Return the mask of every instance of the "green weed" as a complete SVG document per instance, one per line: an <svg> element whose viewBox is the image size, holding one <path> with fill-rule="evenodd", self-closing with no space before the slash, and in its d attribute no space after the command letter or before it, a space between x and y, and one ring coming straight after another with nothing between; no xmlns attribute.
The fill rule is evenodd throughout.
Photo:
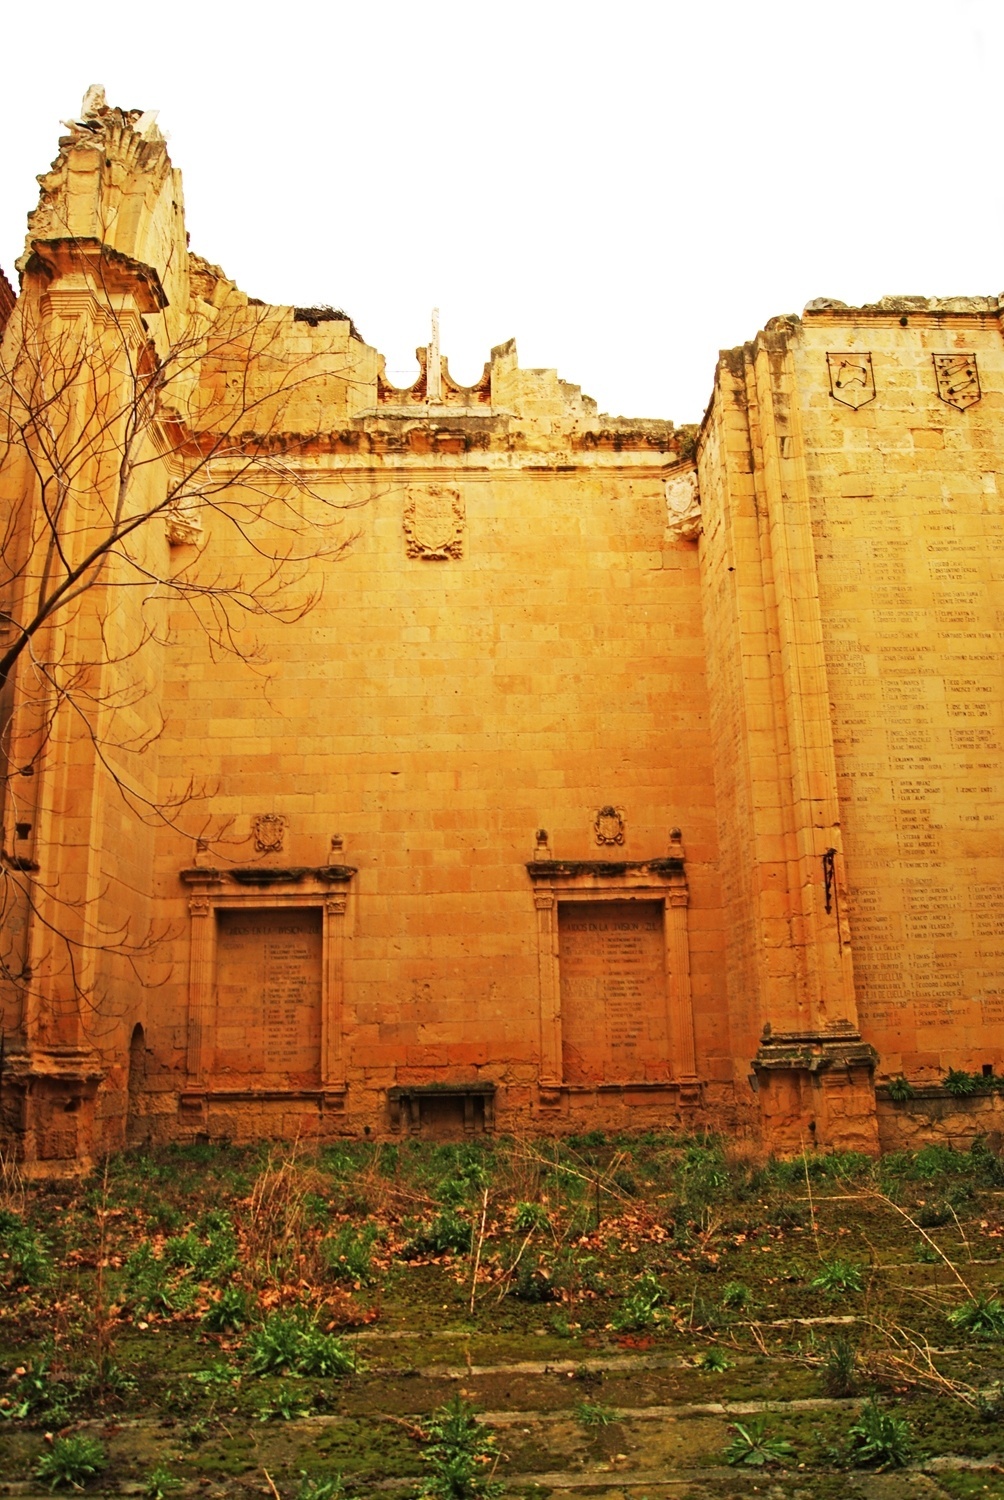
<svg viewBox="0 0 1004 1500"><path fill-rule="evenodd" d="M194 1301L196 1289L183 1273L172 1275L172 1268L168 1263L155 1257L149 1243L145 1242L127 1258L125 1267L127 1298L133 1309L138 1313L187 1311Z"/></svg>
<svg viewBox="0 0 1004 1500"><path fill-rule="evenodd" d="M356 1368L354 1355L337 1336L320 1331L313 1322L305 1322L298 1316L278 1312L270 1314L261 1325L251 1330L245 1343L249 1372L256 1375L289 1374L333 1378L351 1374Z"/></svg>
<svg viewBox="0 0 1004 1500"><path fill-rule="evenodd" d="M863 1290L862 1268L858 1264L838 1258L823 1261L819 1272L810 1282L811 1287L830 1292L859 1292Z"/></svg>
<svg viewBox="0 0 1004 1500"><path fill-rule="evenodd" d="M703 1353L700 1357L698 1363L700 1369L707 1373L722 1373L731 1368L731 1363L721 1349L713 1347Z"/></svg>
<svg viewBox="0 0 1004 1500"><path fill-rule="evenodd" d="M949 1314L948 1320L953 1327L972 1336L982 1338L999 1338L1004 1336L1004 1304L999 1298L986 1295L982 1295L966 1302Z"/></svg>
<svg viewBox="0 0 1004 1500"><path fill-rule="evenodd" d="M826 1348L821 1371L823 1385L828 1394L835 1397L846 1397L852 1395L856 1387L856 1381L858 1357L856 1347L846 1335L840 1334L835 1337Z"/></svg>
<svg viewBox="0 0 1004 1500"><path fill-rule="evenodd" d="M377 1227L370 1223L358 1230L353 1224L345 1224L333 1235L323 1241L322 1252L325 1266L335 1279L347 1281L355 1285L365 1285L374 1281L373 1248L378 1235Z"/></svg>
<svg viewBox="0 0 1004 1500"><path fill-rule="evenodd" d="M542 1204L531 1202L521 1201L516 1204L514 1223L516 1231L523 1234L547 1229L550 1222L548 1212Z"/></svg>
<svg viewBox="0 0 1004 1500"><path fill-rule="evenodd" d="M623 1301L611 1320L613 1329L620 1332L639 1331L657 1325L661 1320L660 1306L663 1295L662 1288L652 1273L645 1273L637 1282L633 1289Z"/></svg>
<svg viewBox="0 0 1004 1500"><path fill-rule="evenodd" d="M443 1210L429 1226L424 1226L408 1240L401 1253L405 1259L413 1259L428 1255L465 1254L470 1252L472 1241L472 1231L470 1223L452 1209Z"/></svg>
<svg viewBox="0 0 1004 1500"><path fill-rule="evenodd" d="M737 1422L732 1424L736 1436L724 1451L725 1460L732 1466L745 1465L759 1467L785 1463L796 1458L795 1450L787 1441L770 1435L765 1417L756 1417L743 1424Z"/></svg>
<svg viewBox="0 0 1004 1500"><path fill-rule="evenodd" d="M901 1467L907 1463L912 1453L912 1440L910 1426L906 1420L884 1410L872 1398L863 1408L858 1419L849 1430L849 1458L857 1466L876 1466L880 1468Z"/></svg>
<svg viewBox="0 0 1004 1500"><path fill-rule="evenodd" d="M218 1298L211 1303L202 1318L202 1325L208 1332L223 1333L239 1331L251 1322L255 1307L255 1300L249 1291L239 1285L233 1284L225 1289Z"/></svg>
<svg viewBox="0 0 1004 1500"><path fill-rule="evenodd" d="M196 1231L190 1230L185 1235L169 1237L164 1243L162 1261L167 1266L191 1271L197 1280L220 1280L232 1274L238 1267L238 1249L235 1234L227 1216L218 1213L209 1216L210 1227L204 1239Z"/></svg>
<svg viewBox="0 0 1004 1500"><path fill-rule="evenodd" d="M80 1490L91 1481L98 1479L107 1467L107 1458L102 1444L98 1440L80 1434L54 1438L51 1446L39 1458L34 1471L37 1477L48 1483L51 1490L65 1485Z"/></svg>
<svg viewBox="0 0 1004 1500"><path fill-rule="evenodd" d="M539 1264L524 1257L517 1268L516 1275L510 1288L510 1295L520 1301L532 1304L538 1304L553 1301L557 1294L551 1278Z"/></svg>
<svg viewBox="0 0 1004 1500"><path fill-rule="evenodd" d="M576 1404L574 1411L575 1417L583 1426L590 1427L609 1425L618 1419L614 1409L601 1403L591 1402L587 1400L581 1400Z"/></svg>
<svg viewBox="0 0 1004 1500"><path fill-rule="evenodd" d="M895 1102L905 1102L916 1097L916 1092L909 1080L902 1074L889 1081L887 1086L889 1097Z"/></svg>
<svg viewBox="0 0 1004 1500"><path fill-rule="evenodd" d="M345 1492L341 1474L330 1476L311 1476L305 1471L300 1471L301 1477L295 1500L343 1500Z"/></svg>
<svg viewBox="0 0 1004 1500"><path fill-rule="evenodd" d="M749 1287L739 1281L731 1281L725 1285L722 1292L721 1303L723 1307L733 1310L747 1310L752 1303L753 1295Z"/></svg>
<svg viewBox="0 0 1004 1500"><path fill-rule="evenodd" d="M298 1393L283 1385L275 1392L271 1401L258 1409L258 1418L260 1422L281 1421L289 1421L308 1417L311 1413L309 1404L305 1404L302 1392Z"/></svg>
<svg viewBox="0 0 1004 1500"><path fill-rule="evenodd" d="M942 1085L949 1094L958 1098L970 1097L981 1091L981 1081L977 1076L961 1070L950 1069L942 1081Z"/></svg>
<svg viewBox="0 0 1004 1500"><path fill-rule="evenodd" d="M48 1283L52 1272L52 1260L46 1243L20 1216L8 1210L0 1209L0 1277L10 1287L38 1288Z"/></svg>
<svg viewBox="0 0 1004 1500"><path fill-rule="evenodd" d="M181 1480L172 1474L163 1465L158 1465L149 1474L144 1486L144 1494L148 1500L166 1500L167 1496L181 1487Z"/></svg>
<svg viewBox="0 0 1004 1500"><path fill-rule="evenodd" d="M474 1407L457 1394L435 1412L427 1428L428 1444L422 1456L431 1469L421 1494L433 1500L491 1500L502 1493L502 1485L493 1478L499 1456L493 1436L476 1420Z"/></svg>
<svg viewBox="0 0 1004 1500"><path fill-rule="evenodd" d="M13 1416L23 1419L28 1418L45 1420L52 1428L64 1425L70 1418L72 1404L76 1393L67 1382L54 1378L46 1357L42 1357L36 1365L28 1364L21 1375L8 1386L10 1406L4 1409L3 1414L8 1420Z"/></svg>

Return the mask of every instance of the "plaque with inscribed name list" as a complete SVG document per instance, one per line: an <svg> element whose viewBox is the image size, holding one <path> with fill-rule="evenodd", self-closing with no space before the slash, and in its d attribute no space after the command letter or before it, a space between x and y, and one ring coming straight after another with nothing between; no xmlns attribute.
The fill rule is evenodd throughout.
<svg viewBox="0 0 1004 1500"><path fill-rule="evenodd" d="M319 1082L322 978L322 918L319 909L242 911L220 910L217 914L215 1077L232 1085L305 1087Z"/></svg>
<svg viewBox="0 0 1004 1500"><path fill-rule="evenodd" d="M559 908L559 954L564 1078L569 1083L632 1082L667 1079L669 1054L666 1014L666 986L662 903L648 901L563 902Z"/></svg>

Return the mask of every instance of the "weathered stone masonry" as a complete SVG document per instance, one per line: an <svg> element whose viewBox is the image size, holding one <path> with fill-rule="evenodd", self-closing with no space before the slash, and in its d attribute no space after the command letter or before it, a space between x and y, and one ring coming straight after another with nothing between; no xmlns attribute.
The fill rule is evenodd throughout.
<svg viewBox="0 0 1004 1500"><path fill-rule="evenodd" d="M190 348L183 393L168 383L124 502L140 512L213 440L212 491L273 496L243 530L195 492L151 521L70 612L40 632L35 658L88 663L88 701L102 704L98 738L69 715L43 733L37 672L23 656L4 703L3 1132L32 1171L67 1172L123 1141L702 1124L760 1137L781 1150L967 1138L998 1120L999 1095L958 1103L939 1086L949 1067L980 1073L1004 1063L1003 309L996 298L890 298L864 309L821 300L721 356L701 429L608 417L552 371L520 369L513 343L496 348L477 385L457 385L433 335L412 388L399 390L344 313L260 305L187 248L180 178L151 117L109 109L93 91L41 187L12 308L0 297L4 369L13 372L29 350L102 349L104 385L66 418L83 424L143 360ZM260 578L263 540L284 517L300 539L333 514L332 545L307 549L296 609L236 624L241 651L221 650L178 589L119 590L128 572L210 588L222 577ZM7 527L7 636L17 628L44 540L36 472L14 442L0 468ZM98 453L73 491L75 547L107 524L115 467ZM71 977L54 930L80 946ZM915 1100L896 1104L888 1081L911 1080Z"/></svg>

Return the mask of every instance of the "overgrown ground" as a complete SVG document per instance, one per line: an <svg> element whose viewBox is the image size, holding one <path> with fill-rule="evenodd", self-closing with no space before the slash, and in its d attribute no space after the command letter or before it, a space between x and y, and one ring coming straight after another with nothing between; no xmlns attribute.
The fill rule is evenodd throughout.
<svg viewBox="0 0 1004 1500"><path fill-rule="evenodd" d="M696 1500L729 1497L1004 1497L1004 1304L1001 1300L1004 1165L982 1144L965 1154L938 1148L872 1161L842 1154L763 1162L710 1138L591 1135L566 1140L241 1149L204 1146L117 1157L83 1184L27 1187L7 1172L0 1212L0 1491L26 1495L77 1484L95 1493L326 1500L339 1496L564 1495Z"/></svg>

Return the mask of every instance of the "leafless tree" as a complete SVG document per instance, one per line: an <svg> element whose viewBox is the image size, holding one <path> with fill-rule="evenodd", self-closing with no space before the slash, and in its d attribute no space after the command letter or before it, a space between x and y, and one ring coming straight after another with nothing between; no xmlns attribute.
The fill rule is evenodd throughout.
<svg viewBox="0 0 1004 1500"><path fill-rule="evenodd" d="M193 272L209 288L224 286L217 305L195 297L185 319L164 307L138 314L122 283L143 270L96 244L68 239L36 249L4 340L0 377L0 742L5 849L0 874L0 985L21 1013L31 1002L33 976L25 936L30 925L47 933L46 967L58 966L77 997L86 990L79 973L82 957L98 947L141 969L163 934L98 924L91 893L50 877L40 834L53 767L77 756L110 781L131 819L220 839L226 832L197 811L212 788L194 779L164 799L148 766L150 749L163 729L153 664L184 613L197 623L213 656L230 653L253 665L261 656L257 626L298 621L317 604L326 570L316 564L339 557L351 540L345 487L308 483L300 455L312 413L315 429L331 379L349 380L326 353L291 354L289 311L254 304L193 256ZM85 307L60 307L50 293L68 269L86 275L91 294ZM87 838L86 831L64 827L61 838Z"/></svg>

